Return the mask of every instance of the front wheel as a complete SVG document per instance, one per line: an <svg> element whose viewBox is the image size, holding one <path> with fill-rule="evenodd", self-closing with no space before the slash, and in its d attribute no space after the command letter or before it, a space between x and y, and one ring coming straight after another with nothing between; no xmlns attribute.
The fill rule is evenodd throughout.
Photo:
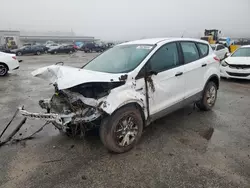
<svg viewBox="0 0 250 188"><path fill-rule="evenodd" d="M143 120L140 111L133 106L126 106L118 110L112 115L104 120L100 128L100 137L105 147L110 151L117 153L123 153L132 149L140 138L142 134L143 128Z"/></svg>
<svg viewBox="0 0 250 188"><path fill-rule="evenodd" d="M210 83L209 81L205 88L203 92L203 94L202 99L198 102L196 104L199 109L204 111L208 111L212 109L215 104L217 97L217 91L218 89L215 83L211 81Z"/></svg>
<svg viewBox="0 0 250 188"><path fill-rule="evenodd" d="M21 56L23 54L21 52L17 52L17 56Z"/></svg>

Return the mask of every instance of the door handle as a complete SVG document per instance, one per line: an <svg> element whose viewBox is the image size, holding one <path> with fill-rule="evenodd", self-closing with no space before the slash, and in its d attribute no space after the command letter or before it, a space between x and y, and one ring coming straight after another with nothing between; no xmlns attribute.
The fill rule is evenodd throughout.
<svg viewBox="0 0 250 188"><path fill-rule="evenodd" d="M203 67L207 66L207 64L202 64L202 68Z"/></svg>
<svg viewBox="0 0 250 188"><path fill-rule="evenodd" d="M136 89L136 91L142 91L144 89L142 88L138 88L140 89Z"/></svg>
<svg viewBox="0 0 250 188"><path fill-rule="evenodd" d="M176 76L180 76L184 73L182 72L178 72L174 75Z"/></svg>

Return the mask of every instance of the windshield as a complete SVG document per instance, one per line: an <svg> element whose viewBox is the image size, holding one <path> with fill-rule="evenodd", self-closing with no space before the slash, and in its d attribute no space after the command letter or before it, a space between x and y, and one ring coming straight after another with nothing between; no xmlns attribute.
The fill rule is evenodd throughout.
<svg viewBox="0 0 250 188"><path fill-rule="evenodd" d="M82 68L85 69L95 71L111 73L126 73L136 68L149 53L153 48L153 45L141 45L137 44L135 45L122 45L116 46L108 50L97 57L91 61L86 65Z"/></svg>
<svg viewBox="0 0 250 188"><path fill-rule="evenodd" d="M232 54L232 57L250 57L250 47L246 47L248 48L241 48L236 51L234 51L236 52Z"/></svg>

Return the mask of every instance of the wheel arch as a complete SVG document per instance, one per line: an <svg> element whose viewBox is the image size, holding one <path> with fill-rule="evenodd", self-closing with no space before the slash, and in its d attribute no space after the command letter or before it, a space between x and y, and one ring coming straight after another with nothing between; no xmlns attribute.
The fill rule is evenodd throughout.
<svg viewBox="0 0 250 188"><path fill-rule="evenodd" d="M210 76L207 80L205 85L203 89L204 90L207 84L211 81L215 83L217 87L217 89L219 89L220 83L220 79L218 75L214 74Z"/></svg>
<svg viewBox="0 0 250 188"><path fill-rule="evenodd" d="M0 62L0 64L5 65L7 68L9 72L9 67L6 63L2 62Z"/></svg>

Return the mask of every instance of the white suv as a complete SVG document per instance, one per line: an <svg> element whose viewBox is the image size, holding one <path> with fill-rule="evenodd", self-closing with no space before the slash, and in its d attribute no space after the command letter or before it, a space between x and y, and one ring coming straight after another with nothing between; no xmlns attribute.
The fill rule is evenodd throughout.
<svg viewBox="0 0 250 188"><path fill-rule="evenodd" d="M51 99L43 100L39 101L40 106L48 111L45 113L31 113L20 107L21 114L28 117L43 119L52 123L61 131L70 134L84 133L85 131L94 127L100 127L100 136L103 143L110 151L121 153L130 150L140 138L144 127L148 125L155 120L190 103L195 103L202 110L210 110L214 105L216 100L220 77L219 66L219 60L216 56L208 43L201 40L178 38L179 39L165 38L159 38L155 39L147 39L124 43L116 46L106 51L91 61L81 68L75 68L58 65L54 65L38 69L32 73L33 75L50 81L55 87L55 93Z"/></svg>

